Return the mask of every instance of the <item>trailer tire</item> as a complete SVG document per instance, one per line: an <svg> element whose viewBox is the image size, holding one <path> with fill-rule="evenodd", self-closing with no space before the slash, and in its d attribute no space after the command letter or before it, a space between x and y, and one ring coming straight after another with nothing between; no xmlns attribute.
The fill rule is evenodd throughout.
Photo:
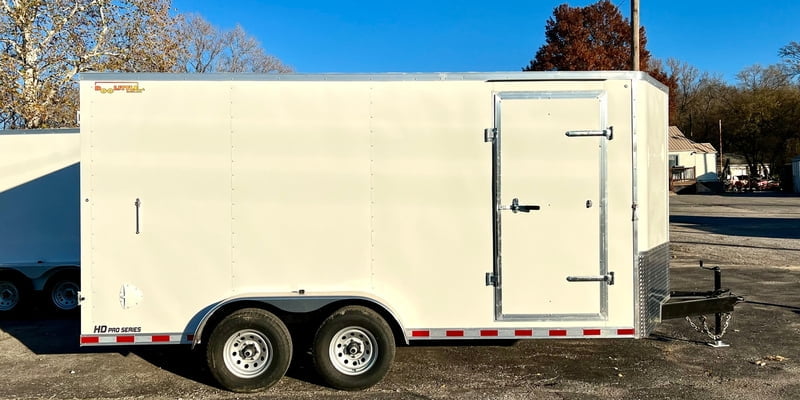
<svg viewBox="0 0 800 400"><path fill-rule="evenodd" d="M395 343L391 328L379 314L368 308L360 306L347 306L336 311L323 322L318 330L313 343L313 359L315 368L321 379L332 387L344 390L358 390L367 388L379 382L389 370L395 354Z"/></svg>
<svg viewBox="0 0 800 400"><path fill-rule="evenodd" d="M0 274L0 317L4 317L13 315L21 311L27 303L30 292L26 281L18 277Z"/></svg>
<svg viewBox="0 0 800 400"><path fill-rule="evenodd" d="M58 313L68 313L76 311L78 307L78 293L80 290L80 278L78 273L73 271L61 272L49 279L45 288L45 293L49 302L48 304L49 308Z"/></svg>
<svg viewBox="0 0 800 400"><path fill-rule="evenodd" d="M285 324L275 315L265 310L254 308L248 308L237 311L226 317L214 328L209 337L206 355L209 368L213 376L222 387L235 392L255 392L269 388L279 381L285 374L291 361L292 349L291 337Z"/></svg>

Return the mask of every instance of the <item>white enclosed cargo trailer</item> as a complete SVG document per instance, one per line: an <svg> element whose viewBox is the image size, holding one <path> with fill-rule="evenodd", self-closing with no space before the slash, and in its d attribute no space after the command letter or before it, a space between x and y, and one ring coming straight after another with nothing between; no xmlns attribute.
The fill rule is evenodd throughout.
<svg viewBox="0 0 800 400"><path fill-rule="evenodd" d="M35 291L43 291L47 305L57 311L74 310L77 306L77 292L79 288L80 237L79 198L79 172L80 142L78 130L16 130L0 131L0 222L0 317L18 312L30 304Z"/></svg>
<svg viewBox="0 0 800 400"><path fill-rule="evenodd" d="M244 392L275 384L285 372L293 351L292 339L310 329L313 360L321 378L336 388L359 389L380 381L391 363L395 344L418 340L560 338L637 338L649 335L668 293L667 89L645 74L633 72L506 73L335 75L196 75L83 73L81 77L82 141L81 163L82 251L81 345L175 343L204 344L212 373L224 387Z"/></svg>

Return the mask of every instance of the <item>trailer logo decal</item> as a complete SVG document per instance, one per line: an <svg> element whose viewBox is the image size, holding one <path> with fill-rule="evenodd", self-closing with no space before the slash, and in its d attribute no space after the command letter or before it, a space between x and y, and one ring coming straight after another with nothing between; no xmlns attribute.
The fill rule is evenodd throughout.
<svg viewBox="0 0 800 400"><path fill-rule="evenodd" d="M92 333L139 333L143 330L141 327L110 327L106 325L95 325Z"/></svg>
<svg viewBox="0 0 800 400"><path fill-rule="evenodd" d="M103 94L112 94L116 92L133 93L142 93L145 89L139 86L139 82L131 81L121 81L119 82L94 82L94 90L99 92Z"/></svg>

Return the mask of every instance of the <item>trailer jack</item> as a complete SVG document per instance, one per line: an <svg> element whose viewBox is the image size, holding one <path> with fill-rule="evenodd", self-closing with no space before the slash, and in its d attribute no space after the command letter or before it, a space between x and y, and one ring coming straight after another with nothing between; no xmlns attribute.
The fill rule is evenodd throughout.
<svg viewBox="0 0 800 400"><path fill-rule="evenodd" d="M700 332L705 333L713 340L708 344L713 347L730 347L720 339L725 333L730 321L731 315L737 303L744 301L742 297L732 294L729 289L722 289L720 267L703 267L703 261L700 261L700 268L714 272L714 289L710 291L671 291L669 300L661 305L661 320L680 318L686 318L692 327ZM713 334L706 323L705 314L715 313L715 325ZM691 317L699 317L700 325L699 327L692 321Z"/></svg>

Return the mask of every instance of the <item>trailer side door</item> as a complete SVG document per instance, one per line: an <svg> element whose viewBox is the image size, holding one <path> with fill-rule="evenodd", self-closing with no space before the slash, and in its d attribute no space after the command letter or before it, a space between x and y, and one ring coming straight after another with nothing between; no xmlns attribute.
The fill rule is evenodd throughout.
<svg viewBox="0 0 800 400"><path fill-rule="evenodd" d="M608 285L613 283L613 274L608 272L606 236L606 149L612 137L612 128L606 127L606 95L604 91L587 91L541 92L508 91L494 93L495 111L495 126L493 131L494 209L495 267L494 272L496 320L602 320L607 318Z"/></svg>

